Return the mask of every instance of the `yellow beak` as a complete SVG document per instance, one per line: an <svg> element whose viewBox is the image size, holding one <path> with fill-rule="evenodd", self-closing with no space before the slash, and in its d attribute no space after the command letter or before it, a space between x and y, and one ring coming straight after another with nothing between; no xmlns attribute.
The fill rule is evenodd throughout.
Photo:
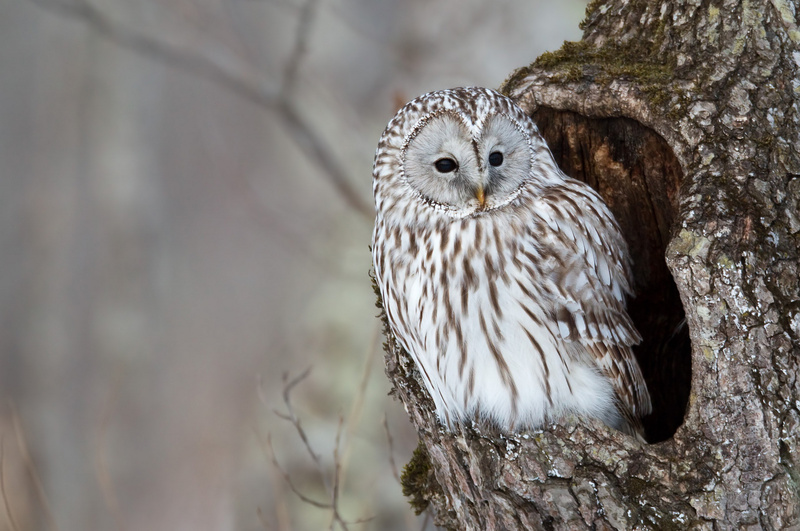
<svg viewBox="0 0 800 531"><path fill-rule="evenodd" d="M479 186L476 191L476 197L478 200L481 208L485 207L485 197L484 190L482 186Z"/></svg>

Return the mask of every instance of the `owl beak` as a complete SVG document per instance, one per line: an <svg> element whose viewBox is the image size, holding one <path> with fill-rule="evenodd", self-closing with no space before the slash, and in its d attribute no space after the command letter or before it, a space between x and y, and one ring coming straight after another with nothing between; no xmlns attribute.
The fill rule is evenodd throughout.
<svg viewBox="0 0 800 531"><path fill-rule="evenodd" d="M485 194L483 186L479 185L475 193L477 199L478 199L480 207L483 208L485 205Z"/></svg>

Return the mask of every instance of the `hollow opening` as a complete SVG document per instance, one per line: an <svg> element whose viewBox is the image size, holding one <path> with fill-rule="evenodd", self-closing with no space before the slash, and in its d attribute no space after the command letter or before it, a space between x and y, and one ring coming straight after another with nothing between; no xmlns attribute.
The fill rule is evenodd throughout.
<svg viewBox="0 0 800 531"><path fill-rule="evenodd" d="M643 419L648 442L657 442L669 439L683 422L691 386L691 347L678 290L665 262L665 251L671 235L682 172L678 160L663 138L634 120L626 118L610 118L594 119L572 112L540 107L532 116L561 168L566 174L589 184L601 194L614 214L629 244L633 261L635 298L628 301L629 312L643 338L642 342L634 349L652 398L654 412Z"/></svg>

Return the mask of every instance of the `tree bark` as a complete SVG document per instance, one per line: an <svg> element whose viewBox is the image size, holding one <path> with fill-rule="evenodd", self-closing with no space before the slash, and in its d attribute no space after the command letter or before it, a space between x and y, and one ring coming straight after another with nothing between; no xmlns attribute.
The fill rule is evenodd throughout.
<svg viewBox="0 0 800 531"><path fill-rule="evenodd" d="M390 336L386 346L387 372L420 435L420 446L404 475L404 486L418 510L430 505L438 525L456 529L771 529L800 528L800 221L800 5L784 0L610 1L589 4L582 42L570 43L512 74L502 89L534 117L564 171L597 187L616 214L634 253L637 297L629 309L645 339L637 354L654 398L655 411L646 421L649 444L643 445L590 419L568 419L540 430L516 434L492 434L475 425L451 434L440 426L412 362Z"/></svg>

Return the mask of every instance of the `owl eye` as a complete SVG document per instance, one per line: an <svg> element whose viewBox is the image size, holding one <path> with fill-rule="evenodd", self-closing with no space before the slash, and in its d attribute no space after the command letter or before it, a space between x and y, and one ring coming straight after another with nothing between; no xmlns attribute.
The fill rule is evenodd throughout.
<svg viewBox="0 0 800 531"><path fill-rule="evenodd" d="M503 154L498 151L490 153L488 161L490 165L494 167L500 166L503 162Z"/></svg>
<svg viewBox="0 0 800 531"><path fill-rule="evenodd" d="M448 158L442 158L435 161L434 165L437 171L441 173L448 173L456 170L458 166L455 160Z"/></svg>

